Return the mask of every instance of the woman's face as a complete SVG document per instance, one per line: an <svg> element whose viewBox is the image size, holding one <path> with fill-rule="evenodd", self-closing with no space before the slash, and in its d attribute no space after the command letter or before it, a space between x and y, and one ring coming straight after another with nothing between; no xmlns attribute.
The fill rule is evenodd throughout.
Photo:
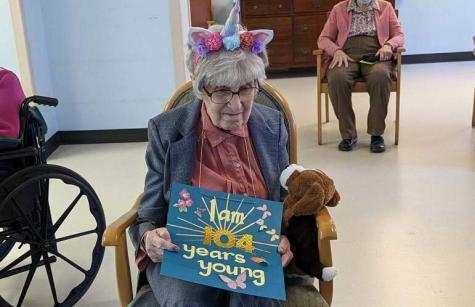
<svg viewBox="0 0 475 307"><path fill-rule="evenodd" d="M245 84L239 88L219 87L205 87L205 92L203 95L203 100L205 104L207 112L212 122L215 126L224 130L234 130L239 128L246 124L249 118L252 108L254 100L258 90L258 85L256 81Z"/></svg>

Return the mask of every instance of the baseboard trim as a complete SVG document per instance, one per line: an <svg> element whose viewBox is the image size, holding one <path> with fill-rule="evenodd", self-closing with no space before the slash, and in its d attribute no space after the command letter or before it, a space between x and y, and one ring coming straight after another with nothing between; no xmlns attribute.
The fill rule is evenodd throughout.
<svg viewBox="0 0 475 307"><path fill-rule="evenodd" d="M452 53L443 53L427 54L405 55L402 56L402 64L414 64L433 63L446 62L469 61L474 61L475 57L472 52L456 52Z"/></svg>
<svg viewBox="0 0 475 307"><path fill-rule="evenodd" d="M147 128L141 128L139 129L124 129L102 130L69 131L60 131L61 139L61 145L66 144L88 144L111 143L143 142L147 141Z"/></svg>
<svg viewBox="0 0 475 307"><path fill-rule="evenodd" d="M119 143L142 142L147 142L148 140L146 128L139 128L137 129L123 129L101 130L71 131L59 131L52 136L46 143L46 150L49 157L60 145L83 144Z"/></svg>
<svg viewBox="0 0 475 307"><path fill-rule="evenodd" d="M61 137L60 132L56 132L55 134L46 141L46 153L48 157L61 145Z"/></svg>

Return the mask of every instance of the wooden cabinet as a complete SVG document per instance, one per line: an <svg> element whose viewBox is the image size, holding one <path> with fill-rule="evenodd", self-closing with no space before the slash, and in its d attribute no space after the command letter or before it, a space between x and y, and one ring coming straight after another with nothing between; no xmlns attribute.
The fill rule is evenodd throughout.
<svg viewBox="0 0 475 307"><path fill-rule="evenodd" d="M260 29L272 29L274 32L274 38L268 47L270 70L277 70L295 68L315 67L315 59L311 52L317 48L317 40L325 24L327 17L333 6L342 0L241 0L241 8L243 23L249 30ZM394 5L394 0L389 1Z"/></svg>
<svg viewBox="0 0 475 307"><path fill-rule="evenodd" d="M278 70L283 69L307 67L315 67L315 60L312 52L317 46L317 39L325 23L328 13L331 9L339 0L241 0L242 15L243 23L249 30L258 29L272 29L274 32L274 38L268 47L270 69Z"/></svg>

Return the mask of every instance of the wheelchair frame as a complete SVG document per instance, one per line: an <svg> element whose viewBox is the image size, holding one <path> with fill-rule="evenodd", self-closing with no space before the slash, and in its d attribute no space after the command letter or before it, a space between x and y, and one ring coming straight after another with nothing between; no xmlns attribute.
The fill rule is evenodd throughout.
<svg viewBox="0 0 475 307"><path fill-rule="evenodd" d="M41 105L54 106L58 104L57 99L40 96L32 96L24 100L20 109L20 139L19 148L0 153L0 161L13 161L20 167L15 168L0 181L0 265L8 255L16 243L29 245L29 250L4 267L0 267L0 280L24 272L28 273L17 302L15 306L21 306L24 301L33 278L38 267L44 266L46 271L54 303L54 306L72 306L84 295L92 283L99 270L104 254L104 249L100 243L106 224L101 203L96 193L86 180L78 174L67 168L46 163L45 128L35 116L35 110L29 105L33 102ZM94 229L58 238L57 231L83 196L87 198L89 210L95 221L96 225ZM91 264L89 268L84 268L60 252L57 243L70 240L92 234L97 235L91 258ZM67 263L72 267L84 274L84 280L73 288L63 301L59 300L51 266L60 259ZM59 180L65 184L79 188L79 193L57 220L53 221L49 200L49 184L52 179ZM0 306L10 306L0 293ZM19 266L22 262L31 257L31 263Z"/></svg>

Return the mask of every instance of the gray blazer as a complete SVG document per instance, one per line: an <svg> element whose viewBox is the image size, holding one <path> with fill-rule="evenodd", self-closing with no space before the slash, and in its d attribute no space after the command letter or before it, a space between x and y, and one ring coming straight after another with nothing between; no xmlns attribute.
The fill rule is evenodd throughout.
<svg viewBox="0 0 475 307"><path fill-rule="evenodd" d="M145 232L160 227L164 227L166 223L171 184L175 182L190 184L193 172L196 149L198 121L200 117L201 101L195 101L161 114L151 119L148 126L148 136L149 142L146 153L146 162L148 167L143 195L136 222L129 230L136 249L140 240ZM258 162L268 190L269 199L276 201L282 201L286 194L286 190L281 189L279 179L281 173L289 163L287 148L288 135L282 114L277 110L255 103L251 112L248 124L250 135L255 149Z"/></svg>

